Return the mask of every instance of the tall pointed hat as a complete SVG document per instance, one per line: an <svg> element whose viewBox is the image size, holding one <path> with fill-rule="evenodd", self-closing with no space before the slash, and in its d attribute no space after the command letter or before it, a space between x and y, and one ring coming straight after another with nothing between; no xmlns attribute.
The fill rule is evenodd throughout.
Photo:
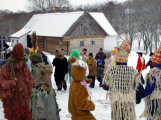
<svg viewBox="0 0 161 120"><path fill-rule="evenodd" d="M151 58L152 61L156 63L161 64L161 44L159 47L154 53Z"/></svg>
<svg viewBox="0 0 161 120"><path fill-rule="evenodd" d="M115 56L115 60L118 62L128 62L128 57L130 53L131 49L130 48L130 44L126 35L124 33L125 37L125 41L124 39L123 41L119 47L118 46L117 51Z"/></svg>

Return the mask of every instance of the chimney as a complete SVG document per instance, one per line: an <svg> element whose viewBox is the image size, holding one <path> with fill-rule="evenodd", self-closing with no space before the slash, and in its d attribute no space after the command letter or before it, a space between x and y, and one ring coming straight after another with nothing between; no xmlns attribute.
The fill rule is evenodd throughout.
<svg viewBox="0 0 161 120"><path fill-rule="evenodd" d="M55 12L60 12L60 7L55 7Z"/></svg>

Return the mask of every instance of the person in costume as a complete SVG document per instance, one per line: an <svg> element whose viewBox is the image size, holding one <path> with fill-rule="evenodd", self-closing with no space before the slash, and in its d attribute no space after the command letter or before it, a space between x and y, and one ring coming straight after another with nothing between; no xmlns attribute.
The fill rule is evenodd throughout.
<svg viewBox="0 0 161 120"><path fill-rule="evenodd" d="M62 49L59 49L55 50L55 58L54 58L52 63L54 68L55 65L55 71L54 75L56 84L58 88L57 90L61 90L63 86L64 91L65 90L67 89L67 85L65 79L64 81L65 77L65 76L68 72L68 65L67 58L65 56L64 50Z"/></svg>
<svg viewBox="0 0 161 120"><path fill-rule="evenodd" d="M71 53L69 58L68 59L68 74L66 75L66 79L70 78L69 79L70 84L72 80L71 73L71 68L72 66L70 62L69 61L70 58L74 57L73 56L77 59L75 60L81 60L81 59L79 55L79 51L76 49L72 50L72 53Z"/></svg>
<svg viewBox="0 0 161 120"><path fill-rule="evenodd" d="M143 85L144 83L144 79L142 75L142 70L146 69L145 68L145 60L142 55L142 52L137 52L138 56L138 59L136 68L141 75L141 81Z"/></svg>
<svg viewBox="0 0 161 120"><path fill-rule="evenodd" d="M69 59L69 63L70 61L72 65L71 71L71 75L73 79L73 80L70 85L69 96L68 105L68 109L71 114L71 119L74 120L96 120L96 119L92 114L90 111L93 111L95 108L95 106L91 99L91 94L92 94L90 90L87 85L87 83L91 82L91 79L86 80L84 81L85 76L89 75L87 74L89 73L87 64L81 60L76 60L75 57L71 57L73 58Z"/></svg>
<svg viewBox="0 0 161 120"><path fill-rule="evenodd" d="M95 77L97 74L97 67L95 59L93 57L93 53L89 53L88 62L87 61L89 72L88 79L92 79L92 82L89 87L92 88L94 88L95 84ZM103 64L103 66L104 66L104 65Z"/></svg>
<svg viewBox="0 0 161 120"><path fill-rule="evenodd" d="M30 105L30 109L32 109L32 116L34 120L60 120L59 114L60 108L59 110L58 105L56 101L56 96L55 92L52 87L51 82L50 83L52 71L50 65L46 65L42 62L37 64L37 68L35 72L35 74L36 78L34 79L35 83L34 84L34 88L32 90L31 101Z"/></svg>
<svg viewBox="0 0 161 120"><path fill-rule="evenodd" d="M145 98L145 109L142 116L146 117L147 119L148 120L160 120L161 118L161 88L160 90L161 82L161 46L159 46L159 48L154 53L151 58L151 60L154 64L153 63L153 68L147 73L146 78L146 85L144 91L142 95L142 98Z"/></svg>
<svg viewBox="0 0 161 120"><path fill-rule="evenodd" d="M140 82L140 75L136 70L129 66L127 66L128 58L129 55L131 50L130 48L130 44L127 37L126 38L122 43L117 49L116 56L115 54L116 65L109 69L108 68L106 75L105 73L106 78L105 81L108 86L109 84L109 88L110 94L109 92L110 97L111 107L111 120L136 120L135 109L135 103L134 103L136 99L135 94L135 90Z"/></svg>
<svg viewBox="0 0 161 120"><path fill-rule="evenodd" d="M1 72L0 73L0 99L1 99L3 103L4 113L5 114L4 118L10 120L31 120L32 118L32 114L29 108L30 100L30 95L32 94L33 82L33 78L28 67L26 63L27 59L24 56L24 49L21 43L17 43L14 47L10 57L6 60L6 64L3 67Z"/></svg>

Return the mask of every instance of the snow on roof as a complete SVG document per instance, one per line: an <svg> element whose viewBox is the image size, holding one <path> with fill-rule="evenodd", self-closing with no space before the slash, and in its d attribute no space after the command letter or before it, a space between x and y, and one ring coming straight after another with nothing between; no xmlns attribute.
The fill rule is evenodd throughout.
<svg viewBox="0 0 161 120"><path fill-rule="evenodd" d="M92 18L95 19L97 23L101 26L103 30L105 30L106 33L111 36L112 35L117 35L116 31L115 31L109 22L106 18L103 13L90 12L88 13L92 16L90 17L94 17Z"/></svg>
<svg viewBox="0 0 161 120"><path fill-rule="evenodd" d="M76 21L84 14L83 10L82 12L75 12L59 13L52 13L42 14L38 14L34 15L24 27L23 29L32 29L32 31L36 31L36 34L39 36L47 36L62 37ZM32 34L32 32L29 33Z"/></svg>
<svg viewBox="0 0 161 120"><path fill-rule="evenodd" d="M14 37L18 38L31 31L31 29L22 29L17 32L11 35L10 36L10 37Z"/></svg>
<svg viewBox="0 0 161 120"><path fill-rule="evenodd" d="M31 35L33 31L36 31L36 33L38 36L42 36L59 37L63 37L72 26L75 22L77 22L80 17L84 14L84 11L81 11L77 12L73 12L59 13L55 13L37 14L33 15L33 16L28 22L21 30L10 36L11 37L19 37L30 31L29 35ZM96 21L100 26L107 34L111 36L112 35L117 35L117 34L108 21L105 17L103 13L92 13L90 12L89 14L92 18L96 20Z"/></svg>

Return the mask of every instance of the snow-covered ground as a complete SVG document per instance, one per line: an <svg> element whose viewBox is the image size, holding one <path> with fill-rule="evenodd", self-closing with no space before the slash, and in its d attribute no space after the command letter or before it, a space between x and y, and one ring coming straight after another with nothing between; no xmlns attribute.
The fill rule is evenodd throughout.
<svg viewBox="0 0 161 120"><path fill-rule="evenodd" d="M111 111L110 102L108 98L106 101L106 91L101 88L103 87L99 87L99 84L97 80L96 80L95 84L95 88L91 88L92 94L93 94L92 98L94 103L95 103L95 110L93 111L92 112L94 116L95 116L97 120L111 120ZM64 90L60 91L56 91L57 96L57 100L58 104L61 109L60 116L61 120L71 120L65 116L68 114L68 102L69 86L70 86L69 82L67 82L68 86L67 90L65 92ZM129 57L129 61L128 65L131 66L136 67L138 56L136 53L137 49L134 44L134 48L133 48L131 53ZM145 120L145 118L139 118L139 116L143 113L144 107L144 102L142 99L142 102L138 105L135 106L136 116L137 116L137 120ZM0 120L5 120L4 117L2 105L1 100L0 102ZM54 79L54 75L52 75L52 81L54 90L55 89L57 89ZM143 55L144 59L145 57L145 62L147 63L149 59L149 55ZM51 61L53 61L54 55L48 54L47 55ZM149 68L145 70L144 70L142 74L145 76L149 69ZM140 51L142 51L141 49Z"/></svg>

